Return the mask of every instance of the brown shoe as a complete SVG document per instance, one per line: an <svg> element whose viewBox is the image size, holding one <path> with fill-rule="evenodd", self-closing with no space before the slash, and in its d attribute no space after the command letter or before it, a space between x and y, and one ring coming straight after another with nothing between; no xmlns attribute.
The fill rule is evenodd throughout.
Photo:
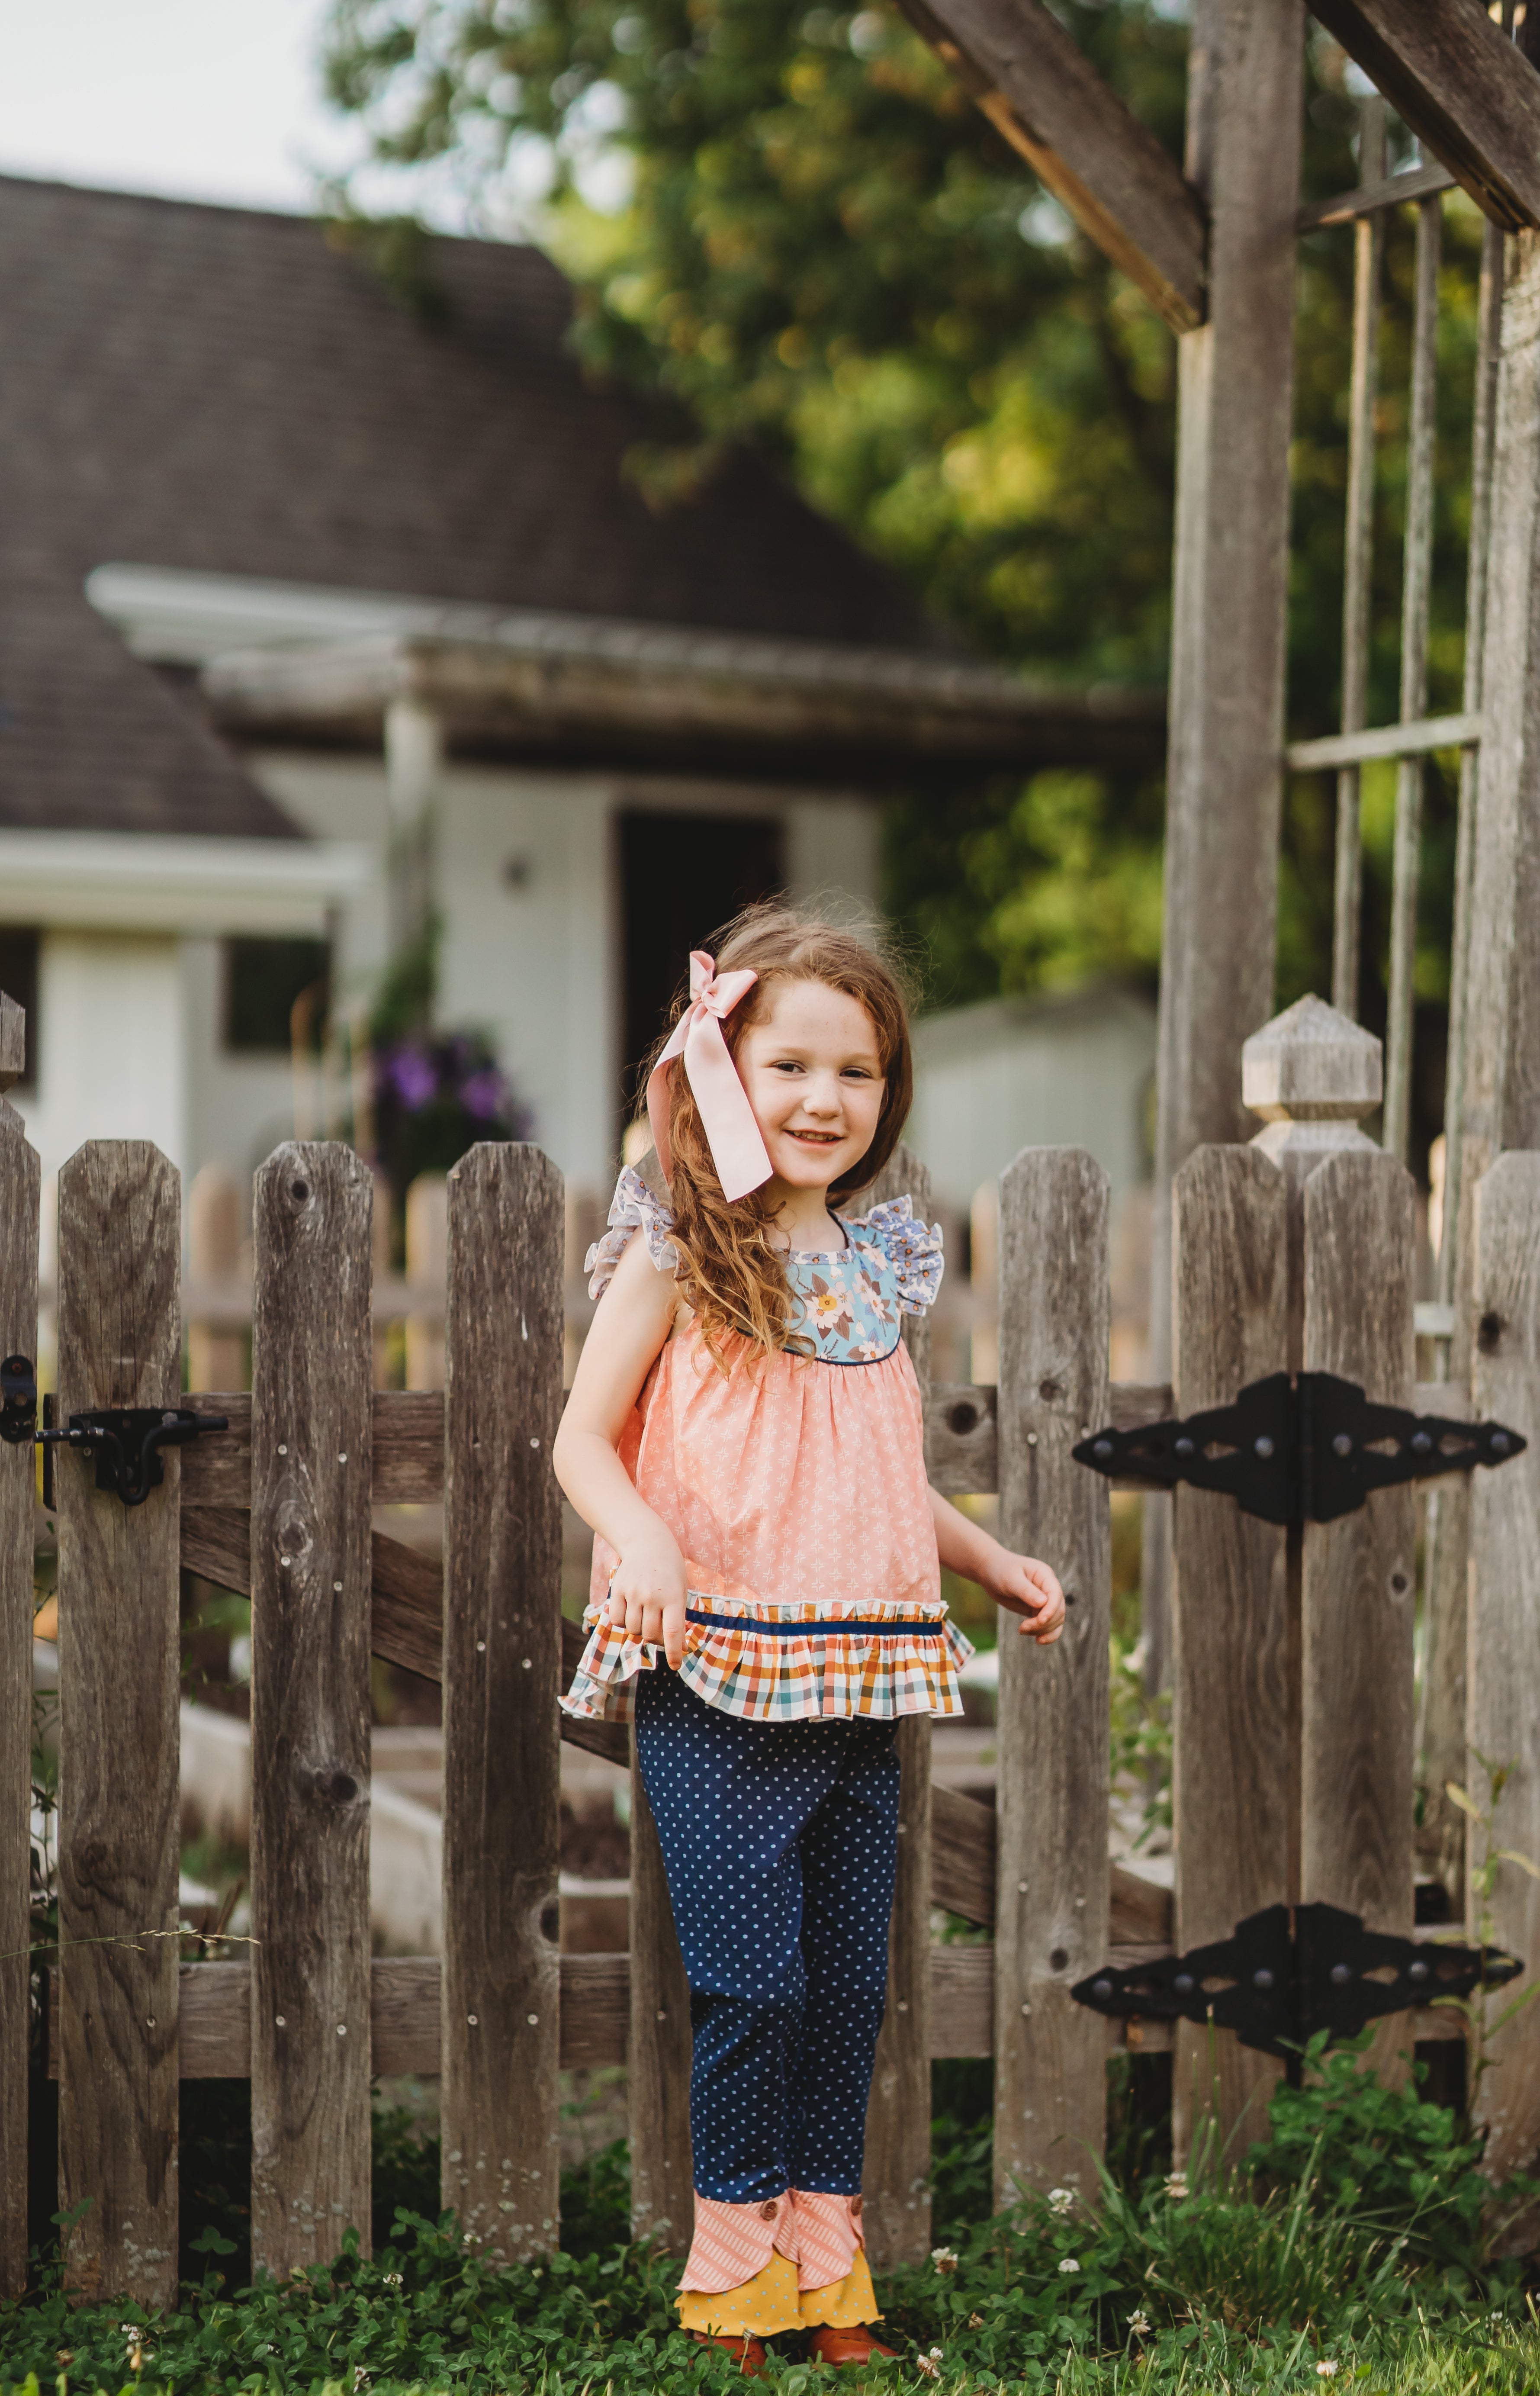
<svg viewBox="0 0 1540 2396"><path fill-rule="evenodd" d="M690 2335L697 2343L718 2347L739 2363L745 2376L765 2376L765 2348L760 2339L751 2336L735 2336L691 2331Z"/></svg>
<svg viewBox="0 0 1540 2396"><path fill-rule="evenodd" d="M881 2344L866 2324L843 2328L822 2324L812 2333L811 2352L815 2359L837 2368L869 2363L874 2356L892 2360L896 2351Z"/></svg>

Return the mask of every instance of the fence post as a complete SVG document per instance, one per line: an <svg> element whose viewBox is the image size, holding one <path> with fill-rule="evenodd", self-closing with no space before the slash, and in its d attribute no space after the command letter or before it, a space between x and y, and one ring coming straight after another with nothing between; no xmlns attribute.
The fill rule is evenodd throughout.
<svg viewBox="0 0 1540 2396"><path fill-rule="evenodd" d="M1525 1454L1495 1470L1471 1475L1472 1550L1469 1626L1467 1789L1478 1804L1488 1799L1480 1757L1507 1770L1493 1829L1493 1844L1540 1859L1540 1715L1535 1631L1540 1613L1540 1152L1510 1151L1490 1167L1475 1190L1473 1412L1515 1429L1530 1442ZM1540 2136L1540 2004L1529 2003L1494 2037L1491 2069L1472 2092L1472 2115L1489 2133L1483 2168L1496 2180L1529 2167ZM1504 1863L1490 1903L1493 1938L1525 1962L1524 1979L1493 2000L1497 2012L1540 1977L1540 1887L1519 1865ZM1467 1892L1486 1842L1479 1825L1468 1821ZM1480 1933L1480 1903L1469 1898L1471 1933Z"/></svg>
<svg viewBox="0 0 1540 2396"><path fill-rule="evenodd" d="M1026 1149L1001 1178L1001 1367L998 1404L1002 1539L1042 1557L1058 1572L1070 1605L1062 1640L1040 1650L1002 1619L998 1748L997 1923L995 1950L995 2204L1003 2208L1028 2189L1055 2181L1087 2186L1105 2138L1107 2030L1100 2017L1074 2004L1069 1988L1106 1957L1109 1927L1109 1857L1110 1523L1108 1484L1072 1460L1071 1446L1109 1419L1109 1181L1104 1170L1081 1149Z"/></svg>
<svg viewBox="0 0 1540 2396"><path fill-rule="evenodd" d="M562 1176L535 1146L479 1144L450 1173L447 1191L445 1461L443 2149L442 2199L493 2261L511 2261L557 2246L559 2194L559 1745L561 1506L550 1459L562 1404L564 1209Z"/></svg>
<svg viewBox="0 0 1540 2396"><path fill-rule="evenodd" d="M688 1987L677 1937L657 1834L638 1765L633 1737L631 1769L631 1956L628 2087L633 2237L657 2237L664 2252L684 2254L693 2237L693 2177L689 2111L689 2083L692 2054Z"/></svg>
<svg viewBox="0 0 1540 2396"><path fill-rule="evenodd" d="M865 2237L872 2264L882 2271L924 2260L931 2248L930 1839L931 1835L931 1719L923 1715L902 1723L896 1740L901 1766L899 1857L891 1922L887 2003L878 2045L867 2120L863 2184ZM870 1194L872 1204L909 1194L916 1218L929 1221L932 1209L930 1173L907 1147L899 1146ZM930 1324L927 1316L905 1317L904 1338L923 1395L929 1388Z"/></svg>
<svg viewBox="0 0 1540 2396"><path fill-rule="evenodd" d="M88 2301L125 2295L155 2309L174 2301L178 2282L179 1950L179 1459L165 1456L165 1484L134 1511L96 1486L90 1459L66 1453L57 1459L60 1608L60 2201L64 2211L89 2202L66 2236L66 2284ZM149 1142L87 1142L60 1175L59 1414L103 1406L176 1407L180 1398L180 1190L177 1169Z"/></svg>
<svg viewBox="0 0 1540 2396"><path fill-rule="evenodd" d="M280 2279L331 2257L349 2225L370 2252L370 1924L368 1897L371 1419L371 1179L365 1165L342 1143L295 1142L278 1148L256 1176L251 1494L252 1652L252 2262Z"/></svg>
<svg viewBox="0 0 1540 2396"><path fill-rule="evenodd" d="M1410 1937L1414 1913L1414 1633L1415 1590L1414 1492L1406 1484L1373 1492L1360 1510L1335 1522L1305 1524L1301 1550L1301 1900L1328 1902L1360 1915L1370 1929ZM1414 1394L1415 1187L1403 1165L1377 1151L1359 1150L1333 1156L1311 1172L1304 1191L1304 1367L1361 1382L1370 1401L1409 1408ZM1378 2032L1370 2056L1384 2077L1412 2037L1405 2019L1392 2015Z"/></svg>
<svg viewBox="0 0 1540 2396"><path fill-rule="evenodd" d="M27 2261L27 2108L31 1979L30 1853L33 1575L35 1500L34 1449L30 1444L0 1446L0 2299L20 2295L25 2286ZM37 1355L40 1164L18 1115L0 1095L0 1354ZM24 1013L15 1002L0 992L0 1093L20 1079L24 1062Z"/></svg>
<svg viewBox="0 0 1540 2396"><path fill-rule="evenodd" d="M1241 1511L1229 1497L1183 1487L1173 1504L1174 1842L1175 1854L1175 1943L1179 1952L1229 1937L1239 1919L1288 1897L1294 1732L1290 1681L1286 1532ZM1287 1359L1287 1241L1285 1181L1277 1165L1250 1147L1213 1145L1196 1150L1175 1180L1173 1311L1176 1411L1183 1415L1231 1403L1241 1388L1283 1367ZM1201 2118L1210 2117L1222 2158L1234 2134L1260 2136L1278 2064L1240 2045L1232 2033L1177 2022L1173 2074L1173 2146L1177 2162L1187 2160Z"/></svg>

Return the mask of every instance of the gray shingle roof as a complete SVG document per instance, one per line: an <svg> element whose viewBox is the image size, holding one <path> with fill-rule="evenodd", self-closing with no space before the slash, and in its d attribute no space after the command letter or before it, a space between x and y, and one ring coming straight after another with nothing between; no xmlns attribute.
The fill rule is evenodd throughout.
<svg viewBox="0 0 1540 2396"><path fill-rule="evenodd" d="M185 699L126 652L81 595L85 575L107 560L741 632L933 650L936 638L907 592L750 458L736 459L696 502L655 514L623 475L626 452L658 431L640 400L588 387L564 345L571 293L538 252L484 243L436 241L431 269L449 305L443 325L422 324L394 302L369 268L307 220L0 178L0 825L104 826L246 835L291 830Z"/></svg>

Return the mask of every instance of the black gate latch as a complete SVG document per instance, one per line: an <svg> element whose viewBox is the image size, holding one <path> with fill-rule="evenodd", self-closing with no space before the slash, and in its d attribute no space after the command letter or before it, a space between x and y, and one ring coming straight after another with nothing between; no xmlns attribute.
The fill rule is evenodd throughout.
<svg viewBox="0 0 1540 2396"><path fill-rule="evenodd" d="M1109 2017L1209 2021L1234 2032L1241 2045L1293 2059L1322 2030L1334 2040L1354 2036L1377 2017L1442 1999L1464 1999L1480 1986L1499 1988L1524 1969L1519 1958L1496 1950L1414 1940L1366 1930L1360 1917L1322 1902L1294 1906L1278 1904L1241 1921L1231 1937L1180 1956L1164 1955L1128 1968L1105 1967L1073 1986L1074 2001Z"/></svg>
<svg viewBox="0 0 1540 2396"><path fill-rule="evenodd" d="M164 1480L163 1449L188 1444L205 1431L229 1429L229 1418L197 1414L190 1408L103 1408L73 1413L67 1427L36 1429L37 1393L33 1364L22 1355L12 1355L0 1362L0 1441L11 1445L43 1444L46 1458L45 1504L53 1503L48 1453L55 1444L76 1447L94 1457L96 1489L116 1494L126 1508L137 1508Z"/></svg>
<svg viewBox="0 0 1540 2396"><path fill-rule="evenodd" d="M1234 1497L1241 1510L1277 1524L1331 1522L1356 1511L1374 1489L1481 1465L1495 1466L1523 1453L1528 1442L1517 1432L1494 1422L1474 1423L1371 1403L1361 1387L1328 1372L1277 1373L1244 1387L1233 1404L1123 1431L1109 1427L1073 1447L1074 1459L1105 1475L1169 1488L1180 1482Z"/></svg>

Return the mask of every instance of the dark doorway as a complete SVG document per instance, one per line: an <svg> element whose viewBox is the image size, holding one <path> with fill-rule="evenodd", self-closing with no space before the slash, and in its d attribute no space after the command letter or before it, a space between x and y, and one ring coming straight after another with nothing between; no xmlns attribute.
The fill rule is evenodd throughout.
<svg viewBox="0 0 1540 2396"><path fill-rule="evenodd" d="M672 998L686 978L690 950L709 944L710 936L743 906L774 896L785 886L784 829L777 819L626 808L619 818L623 945L623 1121L634 1111L640 1066L664 1025Z"/></svg>

